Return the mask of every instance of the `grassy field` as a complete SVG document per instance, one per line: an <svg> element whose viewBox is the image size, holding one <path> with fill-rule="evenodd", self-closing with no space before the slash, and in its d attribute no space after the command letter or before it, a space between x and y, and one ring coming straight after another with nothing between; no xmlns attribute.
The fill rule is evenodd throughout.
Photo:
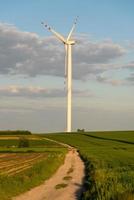
<svg viewBox="0 0 134 200"><path fill-rule="evenodd" d="M27 190L40 184L50 177L57 169L63 162L67 149L58 144L54 142L49 141L42 137L35 135L25 135L29 142L29 147L22 148L18 148L20 136L10 135L0 135L0 200L6 200L11 199L11 197L15 196Z"/></svg>
<svg viewBox="0 0 134 200"><path fill-rule="evenodd" d="M91 132L68 134L63 133L59 134L48 134L47 137L69 144L76 147L79 151L85 163L86 169L86 181L85 186L86 190L84 194L82 199L85 200L134 200L134 131L122 131L118 132Z"/></svg>

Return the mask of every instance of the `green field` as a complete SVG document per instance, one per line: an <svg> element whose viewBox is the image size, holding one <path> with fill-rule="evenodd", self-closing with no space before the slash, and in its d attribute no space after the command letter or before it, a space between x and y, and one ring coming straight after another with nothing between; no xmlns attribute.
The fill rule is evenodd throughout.
<svg viewBox="0 0 134 200"><path fill-rule="evenodd" d="M48 134L47 137L56 140L69 144L75 147L79 150L82 157L85 163L86 169L86 176L85 191L82 199L87 200L133 200L134 198L134 131L120 131L118 132L91 132L68 134L63 133L59 134Z"/></svg>
<svg viewBox="0 0 134 200"><path fill-rule="evenodd" d="M81 156L85 163L86 173L85 190L82 197L82 200L134 200L134 131L116 131L114 132L96 132L74 133L69 134L65 133L45 134L37 134L25 135L29 142L29 147L19 148L19 140L22 135L0 135L0 200L7 200L35 186L40 184L52 175L63 162L67 149L56 143L46 139L46 137L52 139L69 144L77 148Z"/></svg>
<svg viewBox="0 0 134 200"><path fill-rule="evenodd" d="M12 197L24 192L40 184L50 177L56 171L59 166L63 163L67 149L56 143L48 140L40 136L36 135L25 135L29 142L29 147L19 148L19 139L23 135L18 136L9 134L11 135L1 135L0 138L0 200L8 200Z"/></svg>

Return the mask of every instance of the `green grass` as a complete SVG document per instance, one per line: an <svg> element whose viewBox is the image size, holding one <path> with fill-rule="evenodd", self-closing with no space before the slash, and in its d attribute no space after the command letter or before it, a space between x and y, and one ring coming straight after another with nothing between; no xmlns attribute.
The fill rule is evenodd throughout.
<svg viewBox="0 0 134 200"><path fill-rule="evenodd" d="M92 137L97 137L101 139L101 138L107 140L111 140L119 142L126 143L134 144L134 131L112 131L114 132L108 131L104 131L106 132L101 132L89 133L85 133L85 135L88 135Z"/></svg>
<svg viewBox="0 0 134 200"><path fill-rule="evenodd" d="M4 147L0 147L0 153L22 153L20 152L25 153L26 153L30 152L28 153L37 152L61 152L65 150L65 147L56 147L50 146L52 147L32 147L18 148L17 147L13 148L12 147L8 148Z"/></svg>
<svg viewBox="0 0 134 200"><path fill-rule="evenodd" d="M59 147L61 146L53 142L46 140L42 138L32 139L27 137L29 140L30 147L48 147L46 148L51 147ZM0 147L8 147L6 148L11 147L18 147L19 142L19 138L17 139L8 138L10 139L6 138L8 139L1 139L0 137Z"/></svg>
<svg viewBox="0 0 134 200"><path fill-rule="evenodd" d="M119 131L121 132L115 131L117 132L103 132L81 133L67 134L63 133L59 134L48 134L47 137L69 144L75 147L79 150L82 157L85 163L86 169L86 181L85 183L86 191L84 194L82 199L87 200L91 199L92 200L127 200L134 199L134 131Z"/></svg>
<svg viewBox="0 0 134 200"><path fill-rule="evenodd" d="M19 138L19 137L12 136L12 138L10 134L10 136L6 136L6 140L4 136L0 136L0 156L4 155L8 157L12 153L17 153L17 159L18 159L19 155L21 160L21 155L24 154L24 156L23 157L29 154L31 155L37 153L41 153L47 156L45 156L36 162L31 164L31 168L25 170L20 172L20 173L9 176L8 174L6 175L0 175L0 200L8 200L15 196L28 190L31 188L36 186L42 183L52 175L64 161L65 155L67 153L67 149L66 148L59 145L54 142L49 141L44 138L37 135L28 136L24 135L29 139L30 145L30 147L24 148L18 148ZM5 163L6 161L8 166L10 160L12 159L9 159L3 158ZM16 159L16 163L19 163L18 162Z"/></svg>

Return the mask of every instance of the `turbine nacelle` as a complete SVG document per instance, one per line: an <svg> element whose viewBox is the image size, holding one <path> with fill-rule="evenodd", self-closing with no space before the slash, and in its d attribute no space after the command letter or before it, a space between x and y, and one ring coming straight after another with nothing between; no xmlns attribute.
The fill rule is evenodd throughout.
<svg viewBox="0 0 134 200"><path fill-rule="evenodd" d="M73 40L69 40L68 42L67 40L65 44L68 45L74 45L75 43L75 41Z"/></svg>

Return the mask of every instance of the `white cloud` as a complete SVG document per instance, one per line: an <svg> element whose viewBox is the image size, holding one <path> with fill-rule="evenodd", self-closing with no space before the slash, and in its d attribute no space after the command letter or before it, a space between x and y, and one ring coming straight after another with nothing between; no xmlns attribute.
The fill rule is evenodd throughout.
<svg viewBox="0 0 134 200"><path fill-rule="evenodd" d="M63 89L51 88L36 87L30 86L26 87L22 86L12 85L13 86L0 87L0 97L16 97L35 98L43 98L47 97L51 98L52 97L65 97L66 95L65 89L64 91ZM73 93L75 97L93 97L95 96L91 91L87 90L74 90Z"/></svg>
<svg viewBox="0 0 134 200"><path fill-rule="evenodd" d="M132 61L127 64L122 67L130 70L134 70L134 61Z"/></svg>
<svg viewBox="0 0 134 200"><path fill-rule="evenodd" d="M108 84L115 86L123 85L125 82L124 80L118 80L120 79L116 80L118 79L112 79L108 77L105 77L101 75L100 75L96 77L96 80L101 83L105 83Z"/></svg>
<svg viewBox="0 0 134 200"><path fill-rule="evenodd" d="M129 85L134 85L134 73L133 73L131 74L130 75L130 76L126 78L127 83L131 84Z"/></svg>
<svg viewBox="0 0 134 200"><path fill-rule="evenodd" d="M13 86L0 87L0 96L17 97L61 97L65 96L65 94L64 90L58 89L49 89L41 87L36 87L30 86L26 87L13 85Z"/></svg>
<svg viewBox="0 0 134 200"><path fill-rule="evenodd" d="M13 74L18 75L34 76L41 75L48 75L64 77L64 48L62 44L53 37L49 37L43 38L34 33L27 32L23 32L18 29L14 26L6 24L0 24L0 74L11 75ZM73 59L74 63L73 74L74 78L79 79L84 79L89 77L89 75L93 74L95 75L100 73L109 69L108 67L112 60L117 59L121 56L125 54L125 49L118 44L116 44L109 40L108 41L96 42L89 41L86 37L82 36L78 36L76 39L76 44L73 50Z"/></svg>

